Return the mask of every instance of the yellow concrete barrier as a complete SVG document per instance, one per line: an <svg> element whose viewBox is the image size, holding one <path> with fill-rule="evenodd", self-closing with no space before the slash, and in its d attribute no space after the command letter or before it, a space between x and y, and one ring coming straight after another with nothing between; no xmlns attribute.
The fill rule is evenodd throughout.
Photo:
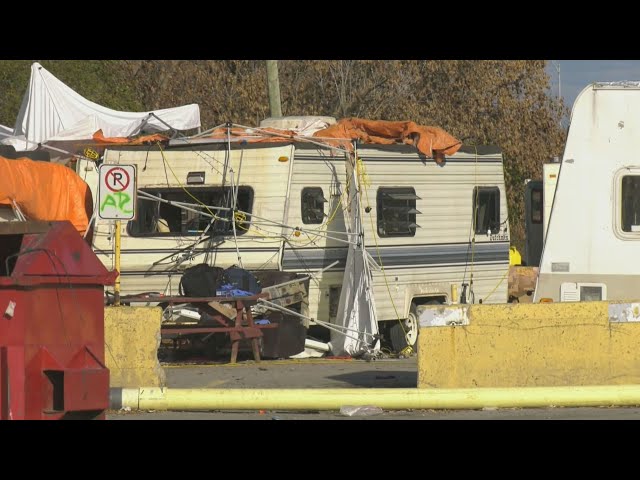
<svg viewBox="0 0 640 480"><path fill-rule="evenodd" d="M575 303L522 304L423 307L419 313L420 321L418 364L419 375L418 388L454 388L605 385L640 384L640 303L581 302Z"/></svg>
<svg viewBox="0 0 640 480"><path fill-rule="evenodd" d="M105 307L105 351L106 365L110 371L110 387L135 388L142 386L164 387L166 383L165 373L159 363L157 355L161 337L161 322L162 310L158 307Z"/></svg>

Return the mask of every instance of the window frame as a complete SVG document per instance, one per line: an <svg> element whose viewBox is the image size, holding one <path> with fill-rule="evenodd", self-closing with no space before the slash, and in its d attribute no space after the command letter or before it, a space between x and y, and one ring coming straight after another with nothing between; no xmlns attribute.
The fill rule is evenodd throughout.
<svg viewBox="0 0 640 480"><path fill-rule="evenodd" d="M620 180L620 207L618 210L620 225L620 230L625 234L635 234L640 233L640 221L636 220L635 223L629 223L629 230L625 230L625 215L624 217L626 203L624 198L625 190L625 179L635 179L634 182L636 187L640 185L640 175L629 174L627 175L621 175ZM638 190L638 194L634 198L630 199L632 203L638 204L638 208L634 209L632 208L630 213L637 212L635 213L640 213L640 190ZM639 227L634 232L633 227ZM632 189L634 185L629 185Z"/></svg>
<svg viewBox="0 0 640 480"><path fill-rule="evenodd" d="M501 210L500 206L501 200L501 196L500 187L496 186L474 186L472 194L472 214L473 230L476 235L488 235L488 229L492 230L491 235L497 234L500 232L501 220ZM494 232L491 228L491 221L486 230L479 230L478 221L478 211L476 203L480 199L480 194L483 190L486 191L497 192L495 199L495 206L497 217L497 230Z"/></svg>
<svg viewBox="0 0 640 480"><path fill-rule="evenodd" d="M422 213L417 210L417 200L422 200L416 193L415 188L410 186L382 186L378 188L376 195L376 229L377 233L380 238L409 237L415 237L418 228L422 228L417 223L417 215ZM415 210L415 213L407 213L409 226L407 232L401 233L396 232L392 233L384 233L382 227L384 224L384 195L394 194L412 194L417 198L405 200L408 202L413 202L413 204L407 205L407 208ZM409 227L412 222L416 227ZM395 208L402 208L401 206Z"/></svg>
<svg viewBox="0 0 640 480"><path fill-rule="evenodd" d="M326 215L325 210L325 204L329 201L327 201L323 191L322 187L314 186L309 187L304 187L301 191L300 201L301 203L301 209L300 211L302 223L308 225L319 225L323 224ZM305 215L305 195L312 199L311 192L314 191L318 191L323 200L322 202L322 214L319 221L308 221L311 219ZM317 202L317 197L313 199Z"/></svg>
<svg viewBox="0 0 640 480"><path fill-rule="evenodd" d="M624 177L629 176L636 176L640 177L640 167L623 167L614 174L612 188L614 201L612 202L612 214L614 235L620 239L634 241L640 240L640 231L634 232L633 231L625 232L622 227L622 182Z"/></svg>
<svg viewBox="0 0 640 480"><path fill-rule="evenodd" d="M179 237L196 237L202 234L202 231L187 232L181 231L159 232L155 231L147 232L133 232L132 224L141 221L141 209L138 205L136 218L127 222L126 229L127 235L133 238L156 238ZM156 196L163 193L177 193L184 192L184 189L180 187L148 187L139 189L142 191ZM252 213L253 211L255 192L251 186L238 186L238 198L242 194L247 194L249 207L248 212ZM218 186L205 185L203 186L189 186L187 190L195 196L202 191L224 191L222 186ZM207 236L213 236L222 237L233 236L233 231L229 222L224 223L229 223L229 227L228 231L218 231L212 232L211 229L207 232ZM239 236L247 233L251 222L251 215L247 215L246 221L242 222L244 228L236 228L236 235ZM137 202L145 202L154 203L154 200L147 200L138 195ZM186 198L184 203L194 203L196 202L185 193ZM224 190L231 191L231 187L227 186ZM163 202L155 202L161 206ZM170 207L180 209L179 207Z"/></svg>
<svg viewBox="0 0 640 480"><path fill-rule="evenodd" d="M530 200L531 204L530 215L530 220L531 224L538 225L543 223L544 209L544 193L543 187L535 187L530 190L531 194L531 198ZM533 197L535 193L539 193L540 197L539 210L540 216L539 220L535 220L534 214L536 211L534 208L535 203Z"/></svg>

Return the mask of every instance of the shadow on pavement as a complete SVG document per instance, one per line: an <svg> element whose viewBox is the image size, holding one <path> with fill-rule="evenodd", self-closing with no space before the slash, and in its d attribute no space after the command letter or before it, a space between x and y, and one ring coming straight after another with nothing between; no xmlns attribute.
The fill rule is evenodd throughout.
<svg viewBox="0 0 640 480"><path fill-rule="evenodd" d="M417 380L418 374L414 371L388 371L373 370L369 371L361 371L336 375L327 376L327 378L344 382L356 387L383 388L413 388L417 387Z"/></svg>

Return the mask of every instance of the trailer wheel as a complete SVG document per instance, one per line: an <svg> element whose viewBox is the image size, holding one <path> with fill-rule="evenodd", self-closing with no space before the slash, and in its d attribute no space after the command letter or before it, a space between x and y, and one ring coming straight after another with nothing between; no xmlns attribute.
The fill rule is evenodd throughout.
<svg viewBox="0 0 640 480"><path fill-rule="evenodd" d="M389 331L391 343L393 350L398 353L408 346L411 346L417 352L418 323L417 310L416 304L412 303L408 317L401 322L399 321L394 322Z"/></svg>
<svg viewBox="0 0 640 480"><path fill-rule="evenodd" d="M410 345L416 353L418 350L418 340L419 324L416 305L412 302L408 318L403 321L402 325L397 321L392 325L389 332L392 348L397 354L405 348ZM426 305L438 305L442 303L435 299L423 303Z"/></svg>

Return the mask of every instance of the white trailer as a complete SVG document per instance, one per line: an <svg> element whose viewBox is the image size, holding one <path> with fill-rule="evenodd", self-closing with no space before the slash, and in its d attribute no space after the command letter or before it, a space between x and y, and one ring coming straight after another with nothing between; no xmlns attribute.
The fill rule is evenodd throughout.
<svg viewBox="0 0 640 480"><path fill-rule="evenodd" d="M640 236L640 160L637 153L640 148L640 125L637 114L640 110L640 82L592 83L581 92L574 103L567 142L560 169L542 257L534 301L576 301L637 299L640 288L640 258L637 253Z"/></svg>
<svg viewBox="0 0 640 480"><path fill-rule="evenodd" d="M122 225L122 295L152 291L175 295L183 269L202 262L223 266L241 264L244 269L311 273L339 263L311 279L309 294L308 316L330 322L337 314L349 238L345 231L344 200L340 201L345 188L345 155L331 148L303 142L288 144L248 144L237 141L213 142L195 138L176 142L164 150L157 146L115 147L105 150L104 163L138 165L138 214L136 220ZM358 145L358 177L362 184L362 219L366 248L375 261L372 286L378 318L396 350L415 343L418 331L417 312L422 304L468 302L507 303L507 276L509 265L509 226L501 151L494 147L463 147L441 165L419 154L414 147L403 145ZM230 221L219 222L203 236L210 220L194 212L144 197L145 193L170 202L194 203L194 197L206 205L221 205L229 187L237 190L237 211L235 236ZM93 237L94 249L107 268L113 268L113 224L97 221ZM94 188L97 183L96 167L88 161L78 161L77 171Z"/></svg>

